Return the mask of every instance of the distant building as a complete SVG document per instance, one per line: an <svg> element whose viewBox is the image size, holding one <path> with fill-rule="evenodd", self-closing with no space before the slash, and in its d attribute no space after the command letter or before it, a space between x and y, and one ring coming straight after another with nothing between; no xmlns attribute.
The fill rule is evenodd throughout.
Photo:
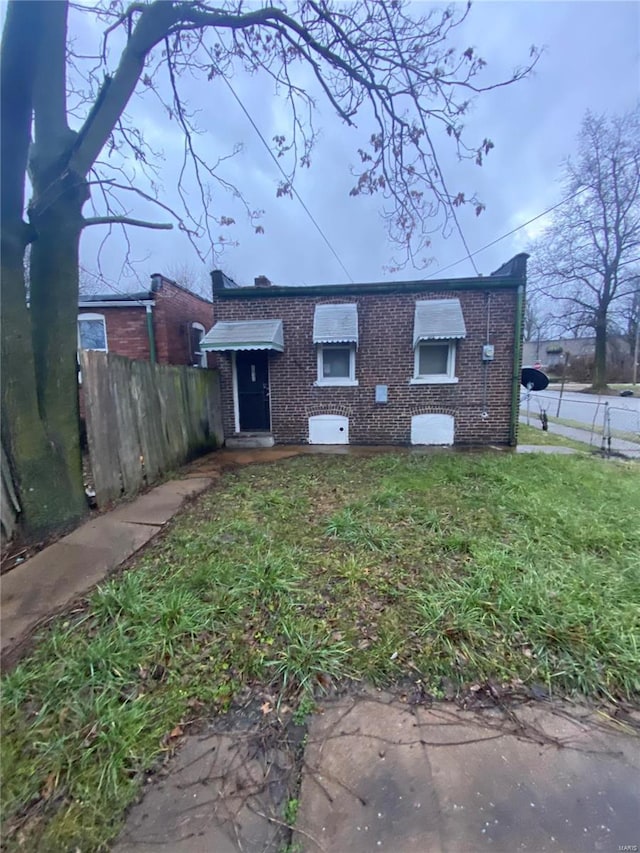
<svg viewBox="0 0 640 853"><path fill-rule="evenodd" d="M537 360L542 364L542 370L554 376L559 375L562 371L565 360L568 355L568 374L570 378L575 378L579 381L590 381L595 353L595 336L577 338L547 339L528 341L523 344L523 365L533 365ZM609 376L608 381L629 381L631 377L633 356L630 344L627 338L621 335L611 335L608 342L607 364Z"/></svg>
<svg viewBox="0 0 640 853"><path fill-rule="evenodd" d="M214 366L214 356L208 355L200 349L200 341L213 322L213 302L199 296L160 274L152 274L150 290L137 293L117 294L112 293L80 297L78 317L78 348L116 353L134 359L149 360L167 364L181 364L201 367Z"/></svg>

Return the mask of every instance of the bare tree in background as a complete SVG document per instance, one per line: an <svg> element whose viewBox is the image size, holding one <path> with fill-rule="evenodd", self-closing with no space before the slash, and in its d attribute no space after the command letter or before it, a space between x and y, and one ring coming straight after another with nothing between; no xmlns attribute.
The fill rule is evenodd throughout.
<svg viewBox="0 0 640 853"><path fill-rule="evenodd" d="M526 299L523 326L523 332L524 340L528 342L544 339L550 333L555 323L554 319L543 307L540 300L536 298L534 294L529 294Z"/></svg>
<svg viewBox="0 0 640 853"><path fill-rule="evenodd" d="M632 296L640 269L640 105L631 112L618 117L594 116L588 112L583 121L576 161L568 160L564 168L565 189L572 198L554 212L552 225L539 237L531 251L533 261L530 276L535 291L554 300L558 306L557 319L569 331L581 333L588 329L595 334L594 390L606 387L607 365L607 340L617 307L622 307Z"/></svg>
<svg viewBox="0 0 640 853"><path fill-rule="evenodd" d="M456 223L456 208L470 204L479 214L482 201L452 186L440 167L435 142L447 138L459 155L481 164L493 145L489 138L468 141L463 122L474 95L524 78L538 57L534 48L525 65L504 80L486 80L485 63L472 47L457 51L450 38L469 13L468 5L434 9L367 0L340 5L322 0L250 7L230 0L215 5L199 0L124 3L106 0L85 5L62 0L10 1L7 8L1 56L2 114L2 408L3 438L22 501L24 530L33 535L76 521L86 512L80 465L76 368L76 318L79 281L78 248L85 227L171 227L169 222L152 223L130 216L131 197L159 207L163 216L184 231L205 260L230 220L222 214L221 191L228 190L240 198L239 189L224 182L216 159L198 134L196 109L184 98L184 84L192 77L223 82L237 69L269 76L288 106L290 126L273 140L275 154L287 167L278 195L290 195L296 171L310 166L314 139L314 96L301 86L299 68L313 77L318 90L342 123L370 127L369 143L358 148L359 162L352 194L380 194L391 238L400 245L406 259L417 261L433 230ZM171 209L164 198L156 157L135 120L138 96L160 100L168 122L179 125L184 141L183 159L176 180L182 208ZM102 29L100 42L80 55L68 37L68 13L91 16ZM24 251L31 242L30 309L25 302ZM27 166L32 194L23 220ZM198 188L198 199L187 196L188 175ZM259 213L246 204L246 213L254 223Z"/></svg>
<svg viewBox="0 0 640 853"><path fill-rule="evenodd" d="M195 294L211 301L212 295L212 286L210 273L204 265L197 266L197 265L188 261L184 261L169 265L166 270L161 272L168 278Z"/></svg>

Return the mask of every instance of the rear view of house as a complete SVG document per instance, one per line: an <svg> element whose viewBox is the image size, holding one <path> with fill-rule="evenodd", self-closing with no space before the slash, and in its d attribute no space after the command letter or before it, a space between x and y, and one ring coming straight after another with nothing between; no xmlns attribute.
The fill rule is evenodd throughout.
<svg viewBox="0 0 640 853"><path fill-rule="evenodd" d="M219 271L212 273L215 323L200 343L204 350L218 353L227 444L268 445L275 443L461 445L512 444L516 442L523 305L527 256L521 253L488 277L426 281L391 282L354 285L274 286L263 276L251 287L239 287Z"/></svg>

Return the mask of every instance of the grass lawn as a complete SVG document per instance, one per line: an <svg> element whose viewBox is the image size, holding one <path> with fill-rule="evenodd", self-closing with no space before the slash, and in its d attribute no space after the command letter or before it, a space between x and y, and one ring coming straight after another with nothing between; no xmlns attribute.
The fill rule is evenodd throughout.
<svg viewBox="0 0 640 853"><path fill-rule="evenodd" d="M520 423L518 427L518 443L525 445L533 445L556 446L568 447L579 451L588 452L594 449L587 443L579 442L551 432L542 430L541 426L530 426Z"/></svg>
<svg viewBox="0 0 640 853"><path fill-rule="evenodd" d="M556 457L504 454L396 454L370 457L304 456L271 465L250 466L230 475L171 524L166 534L130 569L96 589L84 609L57 620L30 657L4 679L2 696L4 841L9 848L48 851L106 849L147 772L165 754L188 721L227 708L242 685L271 682L290 703L332 680L357 677L383 684L408 676L421 677L427 689L439 696L445 678L464 688L487 681L538 683L554 694L575 691L588 696L638 698L640 691L640 482L637 467L583 456Z"/></svg>

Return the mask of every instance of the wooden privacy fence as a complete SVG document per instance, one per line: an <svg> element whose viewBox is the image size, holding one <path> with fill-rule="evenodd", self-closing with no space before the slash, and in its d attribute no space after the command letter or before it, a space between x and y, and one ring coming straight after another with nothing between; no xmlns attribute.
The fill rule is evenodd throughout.
<svg viewBox="0 0 640 853"><path fill-rule="evenodd" d="M81 351L82 387L90 457L98 506L103 506L123 495L135 494L143 484L152 483L163 474L201 453L221 445L223 440L219 375L217 371L170 365L156 365L143 361L133 361L121 356L93 351Z"/></svg>

